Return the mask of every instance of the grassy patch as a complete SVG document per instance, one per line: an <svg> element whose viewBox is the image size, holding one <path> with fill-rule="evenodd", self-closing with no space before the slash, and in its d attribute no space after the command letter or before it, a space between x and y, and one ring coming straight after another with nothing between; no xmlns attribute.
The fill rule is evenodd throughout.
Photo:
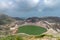
<svg viewBox="0 0 60 40"><path fill-rule="evenodd" d="M21 37L17 35L11 35L9 36L0 38L0 40L23 40L22 37Z"/></svg>

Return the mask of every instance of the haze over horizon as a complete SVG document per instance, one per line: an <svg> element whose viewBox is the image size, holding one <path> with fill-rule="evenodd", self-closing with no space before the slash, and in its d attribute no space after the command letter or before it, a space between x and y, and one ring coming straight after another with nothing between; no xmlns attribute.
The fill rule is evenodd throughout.
<svg viewBox="0 0 60 40"><path fill-rule="evenodd" d="M60 17L60 0L0 0L0 12L2 12L10 16L17 17L37 17L50 16L56 16Z"/></svg>

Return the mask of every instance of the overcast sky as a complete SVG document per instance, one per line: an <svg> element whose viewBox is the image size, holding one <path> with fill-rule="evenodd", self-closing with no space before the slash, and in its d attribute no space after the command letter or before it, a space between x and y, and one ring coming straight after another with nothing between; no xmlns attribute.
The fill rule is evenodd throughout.
<svg viewBox="0 0 60 40"><path fill-rule="evenodd" d="M41 17L46 16L56 16L60 17L60 0L0 0L0 12L2 12L10 16L19 17L30 17L34 16L35 18L35 16L39 17L43 16Z"/></svg>

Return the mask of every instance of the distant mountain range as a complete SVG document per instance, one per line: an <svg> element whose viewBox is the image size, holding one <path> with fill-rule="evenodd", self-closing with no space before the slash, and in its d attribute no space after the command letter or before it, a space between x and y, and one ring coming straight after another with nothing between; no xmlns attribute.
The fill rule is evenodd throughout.
<svg viewBox="0 0 60 40"><path fill-rule="evenodd" d="M23 20L27 21L30 20L31 22L35 22L43 20L44 21L55 22L56 22L60 23L60 17L30 17L26 19L17 17L11 17L7 15L3 14L0 14L0 20L5 19L16 20L21 20L25 21Z"/></svg>
<svg viewBox="0 0 60 40"><path fill-rule="evenodd" d="M32 22L33 22L42 21L40 20L45 21L52 22L56 22L60 23L60 17L40 17L42 18L36 17L30 17L32 18L27 18L26 21L29 20Z"/></svg>

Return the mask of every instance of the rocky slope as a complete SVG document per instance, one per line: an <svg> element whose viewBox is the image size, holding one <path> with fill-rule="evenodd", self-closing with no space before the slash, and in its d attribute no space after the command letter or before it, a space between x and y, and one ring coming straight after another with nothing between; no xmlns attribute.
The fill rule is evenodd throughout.
<svg viewBox="0 0 60 40"><path fill-rule="evenodd" d="M58 32L60 32L60 17L44 17L40 18L36 17L32 17L30 18L29 18L25 21L28 23L34 23L36 25L41 26L47 29L53 28L52 29Z"/></svg>

